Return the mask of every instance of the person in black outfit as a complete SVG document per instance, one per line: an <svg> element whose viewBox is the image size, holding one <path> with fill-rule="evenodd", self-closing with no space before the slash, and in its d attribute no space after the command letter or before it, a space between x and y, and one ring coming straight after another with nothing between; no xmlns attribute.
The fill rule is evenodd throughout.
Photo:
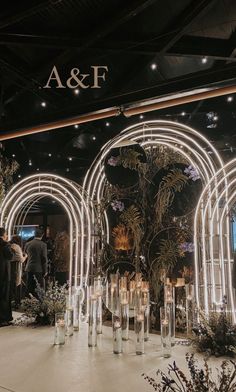
<svg viewBox="0 0 236 392"><path fill-rule="evenodd" d="M33 296L37 297L36 288L36 281L43 287L44 283L44 279L47 274L47 266L48 262L47 255L47 248L46 244L42 241L43 231L37 228L35 232L35 238L26 244L25 251L28 257L27 260L26 270L27 274L27 289L29 294L30 292Z"/></svg>
<svg viewBox="0 0 236 392"><path fill-rule="evenodd" d="M4 228L0 227L0 326L7 326L12 321L11 296L10 292L11 274L11 260L13 256L13 252L10 245L7 241L7 236L6 232Z"/></svg>

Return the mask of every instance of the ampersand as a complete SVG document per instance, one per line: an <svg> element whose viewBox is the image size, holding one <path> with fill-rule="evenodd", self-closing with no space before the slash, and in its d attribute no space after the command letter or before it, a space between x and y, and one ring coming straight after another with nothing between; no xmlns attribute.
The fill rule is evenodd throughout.
<svg viewBox="0 0 236 392"><path fill-rule="evenodd" d="M74 68L72 69L71 70L71 76L67 81L67 86L70 88L75 88L80 87L84 89L89 88L90 86L83 83L84 80L89 76L91 75L87 74L80 74L80 70L78 68ZM80 75L81 78L77 77ZM76 83L73 83L74 82Z"/></svg>

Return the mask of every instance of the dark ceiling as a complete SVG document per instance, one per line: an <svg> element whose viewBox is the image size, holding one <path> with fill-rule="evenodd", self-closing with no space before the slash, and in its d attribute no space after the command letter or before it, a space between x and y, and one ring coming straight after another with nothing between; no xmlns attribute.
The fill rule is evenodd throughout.
<svg viewBox="0 0 236 392"><path fill-rule="evenodd" d="M73 0L29 1L21 0L16 3L6 2L0 17L0 133L11 131L116 105L127 105L139 100L190 90L198 87L228 85L235 85L236 69L235 49L236 45L236 0ZM15 155L20 165L19 176L24 176L36 171L53 171L71 178L81 183L87 169L97 153L105 142L126 127L142 119L138 116L128 119L123 116L102 120L11 140L5 142L5 151L10 156ZM191 125L207 136L221 152L225 160L234 158L236 149L236 96L225 96L144 114L144 120L163 118L175 120ZM106 65L109 70L106 81L101 84L101 89L70 89L42 88L46 82L55 64L63 83L69 78L71 68L79 68L82 73L90 73L92 65Z"/></svg>

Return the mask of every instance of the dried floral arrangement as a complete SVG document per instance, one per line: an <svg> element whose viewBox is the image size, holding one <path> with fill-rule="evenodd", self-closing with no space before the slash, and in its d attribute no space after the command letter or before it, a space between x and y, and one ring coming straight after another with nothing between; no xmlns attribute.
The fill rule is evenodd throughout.
<svg viewBox="0 0 236 392"><path fill-rule="evenodd" d="M186 360L188 368L188 374L186 374L177 366L175 360L172 365L169 365L167 373L165 373L160 370L156 371L157 379L152 378L145 374L141 374L148 383L155 391L164 392L236 392L236 363L232 361L223 361L219 368L215 369L215 378L213 375L213 371L209 366L205 358L204 363L202 367L195 358L193 354L186 354Z"/></svg>
<svg viewBox="0 0 236 392"><path fill-rule="evenodd" d="M224 310L221 310L221 313L213 312L207 318L204 313L200 312L200 319L199 324L194 327L193 330L194 335L192 339L193 345L197 350L199 352L204 352L209 355L222 356L235 356L236 352L236 326L232 324L230 319Z"/></svg>
<svg viewBox="0 0 236 392"><path fill-rule="evenodd" d="M37 298L32 295L31 294L29 298L25 298L21 303L21 308L25 315L29 318L34 319L34 323L42 325L49 325L54 323L56 313L64 312L66 308L66 298L67 290L66 285L60 286L56 283L49 283L48 287L45 292L41 287L37 281L36 283L36 290Z"/></svg>

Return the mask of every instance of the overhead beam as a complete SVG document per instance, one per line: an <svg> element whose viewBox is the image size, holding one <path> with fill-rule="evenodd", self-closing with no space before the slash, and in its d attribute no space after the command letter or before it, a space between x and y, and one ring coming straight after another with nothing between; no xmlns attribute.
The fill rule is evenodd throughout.
<svg viewBox="0 0 236 392"><path fill-rule="evenodd" d="M224 39L185 35L168 50L164 55L171 56L199 57L206 56L213 59L227 61L236 61L236 58L231 56L236 44L232 39ZM79 48L82 44L81 39L66 37L23 34L10 34L0 33L0 45L10 45L29 46L47 48ZM162 44L154 42L143 44L137 41L109 41L103 40L90 48L84 49L88 52L99 53L119 53L121 52L153 56L161 53L162 48Z"/></svg>
<svg viewBox="0 0 236 392"><path fill-rule="evenodd" d="M184 11L181 15L176 18L176 22L171 25L169 25L167 29L161 34L164 35L162 41L162 52L168 51L185 33L192 23L204 13L206 12L208 8L219 0L193 0L190 4ZM167 33L165 37L165 32Z"/></svg>

